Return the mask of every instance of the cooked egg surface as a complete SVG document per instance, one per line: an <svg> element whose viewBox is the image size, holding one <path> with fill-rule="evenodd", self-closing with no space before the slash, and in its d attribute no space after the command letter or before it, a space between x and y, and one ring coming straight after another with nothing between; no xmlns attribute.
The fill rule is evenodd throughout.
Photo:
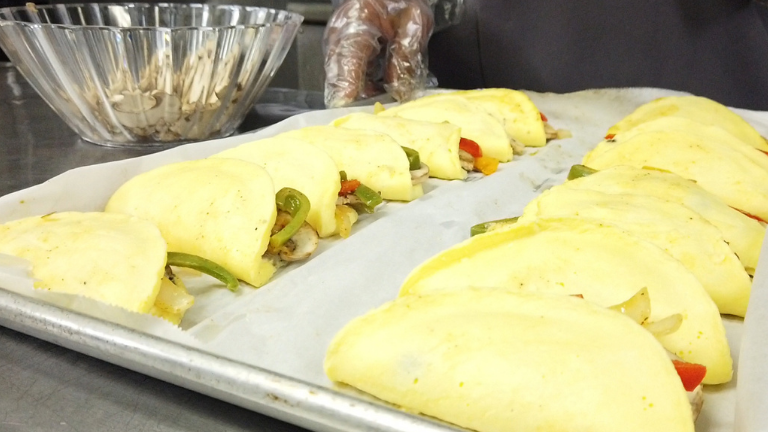
<svg viewBox="0 0 768 432"><path fill-rule="evenodd" d="M320 148L299 140L282 137L274 137L245 144L212 156L216 158L232 158L254 163L265 169L272 179L276 192L285 187L296 189L306 195L311 204L310 211L307 217L307 223L313 227L321 237L327 237L333 234L336 229L335 209L340 185L339 170L331 157Z"/></svg>
<svg viewBox="0 0 768 432"><path fill-rule="evenodd" d="M685 206L648 196L625 194L610 194L589 190L579 190L559 185L541 194L526 207L519 222L528 222L537 218L570 217L590 218L614 225L659 247L681 262L699 281L711 296L721 313L745 316L751 290L751 280L738 258L723 239L721 232L714 226Z"/></svg>
<svg viewBox="0 0 768 432"><path fill-rule="evenodd" d="M238 278L256 287L263 285L274 273L274 266L267 260L262 259L267 247L276 216L275 191L269 174L256 164L236 159L219 158L181 162L163 166L137 176L125 183L109 200L105 211L133 215L147 220L158 226L171 251L187 253L204 257L226 268Z"/></svg>
<svg viewBox="0 0 768 432"><path fill-rule="evenodd" d="M649 290L652 309L651 322L678 313L683 315L683 323L675 333L658 338L663 346L687 361L706 365L707 371L704 383L717 384L730 381L732 374L732 361L721 318L717 307L697 279L678 261L658 247L614 227L587 219L543 219L527 224L517 223L508 228L476 236L435 256L415 269L401 288L401 296L465 287L497 288L515 291L539 291L566 295L581 294L587 300L605 307L621 303L645 287Z"/></svg>
<svg viewBox="0 0 768 432"><path fill-rule="evenodd" d="M502 120L508 136L529 147L543 147L547 142L542 119L538 109L526 94L516 90L499 88L458 91L449 93L450 95L459 96L479 105L494 116Z"/></svg>
<svg viewBox="0 0 768 432"><path fill-rule="evenodd" d="M583 158L583 165L600 170L619 165L628 165L637 168L650 167L670 171L684 178L694 180L703 188L734 208L768 220L768 172L739 152L719 142L703 139L696 135L678 131L654 131L635 135L630 138L625 139L622 134L617 134L614 139L601 142Z"/></svg>
<svg viewBox="0 0 768 432"><path fill-rule="evenodd" d="M697 213L721 231L724 239L739 258L749 274L753 274L757 265L765 230L760 223L729 206L717 197L701 188L696 182L684 179L676 174L647 169L640 169L627 166L616 166L598 172L594 174L565 183L561 188L593 190L606 193L623 194L633 194L651 196L684 205Z"/></svg>
<svg viewBox="0 0 768 432"><path fill-rule="evenodd" d="M461 128L462 137L475 141L481 147L484 156L493 157L505 163L513 159L513 151L501 120L495 117L483 109L479 104L475 104L464 98L448 94L418 99L404 104L387 109L378 115L387 117L392 116L437 123L447 122Z"/></svg>
<svg viewBox="0 0 768 432"><path fill-rule="evenodd" d="M713 141L723 146L738 152L763 169L768 171L768 155L744 142L726 131L718 127L704 124L689 119L677 117L664 117L646 122L636 126L628 131L622 133L621 139L625 140L632 139L632 137L646 133L658 131L665 132L677 132L690 135L700 140Z"/></svg>
<svg viewBox="0 0 768 432"><path fill-rule="evenodd" d="M661 431L690 432L694 430L689 402L675 370L659 343L640 326L618 313L601 308L581 299L529 293L466 289L461 291L422 296L418 295L403 297L349 323L335 338L327 352L325 370L330 379L350 385L408 410L425 414L480 432L520 431L629 432Z"/></svg>
<svg viewBox="0 0 768 432"><path fill-rule="evenodd" d="M29 217L0 225L0 252L29 260L32 264L32 277L39 280L35 286L41 289L83 296L138 313L148 313L153 306L159 291L166 260L166 243L157 227L146 221L120 214L64 212L38 217Z"/></svg>
<svg viewBox="0 0 768 432"><path fill-rule="evenodd" d="M617 134L633 128L640 124L664 117L675 117L693 120L702 124L719 127L742 141L759 150L768 151L768 144L754 128L738 115L723 105L706 98L694 96L684 96L680 97L668 97L660 98L641 106L634 112L609 129L608 134Z"/></svg>
<svg viewBox="0 0 768 432"><path fill-rule="evenodd" d="M423 195L422 185L412 185L408 159L401 146L394 140L385 134L369 131L338 128L331 126L312 126L277 135L281 139L287 138L296 139L315 145L330 155L339 169L347 173L348 178L356 179L380 193L384 199L404 201L411 201Z"/></svg>
<svg viewBox="0 0 768 432"><path fill-rule="evenodd" d="M447 123L432 123L396 117L389 117L363 113L355 113L333 121L333 126L351 129L372 131L385 134L389 136L402 146L411 148L419 152L421 161L429 167L431 177L449 180L462 179L466 178L466 172L462 169L459 157L459 144L461 136L461 128Z"/></svg>

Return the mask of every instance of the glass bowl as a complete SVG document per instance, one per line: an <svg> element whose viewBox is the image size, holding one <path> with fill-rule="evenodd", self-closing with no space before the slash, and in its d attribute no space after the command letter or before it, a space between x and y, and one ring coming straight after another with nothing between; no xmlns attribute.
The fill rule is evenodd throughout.
<svg viewBox="0 0 768 432"><path fill-rule="evenodd" d="M7 8L0 9L0 45L23 75L60 117L85 140L107 146L148 146L169 145L227 136L233 133L273 77L290 47L304 18L300 15L273 9L230 5L125 3L121 4L61 4Z"/></svg>

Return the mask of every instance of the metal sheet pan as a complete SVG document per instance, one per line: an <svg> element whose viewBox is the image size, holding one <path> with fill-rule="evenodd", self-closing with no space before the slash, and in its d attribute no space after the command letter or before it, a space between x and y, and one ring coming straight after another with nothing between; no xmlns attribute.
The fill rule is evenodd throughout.
<svg viewBox="0 0 768 432"><path fill-rule="evenodd" d="M72 311L68 311L12 292L0 290L0 325L97 358L237 405L314 431L333 432L373 431L380 432L442 432L460 429L422 417L411 415L396 409L362 400L259 368L223 358Z"/></svg>
<svg viewBox="0 0 768 432"><path fill-rule="evenodd" d="M425 417L412 415L350 392L340 392L323 383L301 378L318 373L289 373L276 367L258 367L247 356L219 355L222 342L199 349L49 304L39 300L0 289L0 325L8 327L104 360L312 430L323 431L437 431L459 430L448 425ZM512 171L473 182L444 184L413 205L388 208L379 218L370 220L367 226L382 226L389 220L407 221L409 213L427 212L438 202L451 202L453 198L471 200L474 193L482 194L486 204L483 208L455 210L462 217L455 220L442 219L442 225L430 228L432 234L445 232L450 234L429 246L437 251L455 242L470 227L469 220L481 221L507 216L545 188L562 181L570 165L601 137L607 127L640 103L671 92L647 90L609 90L572 95L532 95L533 99L547 114L553 124L559 126L572 125L575 134L584 134L580 139L558 142L542 149L529 150L528 155L508 165ZM99 166L73 171L50 183L0 199L0 213L5 220L22 216L29 210L18 204L28 197L37 204L50 204L58 210L79 209L89 206L87 198L74 202L57 198L62 190L82 188L88 182L79 176L83 172L98 173ZM153 155L138 161L122 161L110 167L125 167L131 164L147 169L163 161L204 157L217 151L253 139L248 135L171 150L164 156ZM732 417L733 387L719 388L709 401L710 418L706 431L730 430L727 419ZM278 126L276 130L325 123L349 111L303 114ZM503 183L514 174L515 182L529 186L517 196L510 199ZM319 340L319 345L305 352L319 371L320 365L312 356L318 356L327 335ZM397 286L382 287L370 283L370 292L387 290L396 292ZM292 346L294 356L303 356L304 345ZM740 336L741 322L731 323L738 331L732 333ZM366 308L346 313L354 316L363 313ZM376 230L366 228L357 237L363 236ZM604 112L597 114L591 110L599 105ZM335 329L323 328L323 332L333 334ZM757 115L756 119L768 121L768 117ZM281 276L283 286L290 278ZM270 293L263 288L256 293ZM768 130L768 122L762 127Z"/></svg>

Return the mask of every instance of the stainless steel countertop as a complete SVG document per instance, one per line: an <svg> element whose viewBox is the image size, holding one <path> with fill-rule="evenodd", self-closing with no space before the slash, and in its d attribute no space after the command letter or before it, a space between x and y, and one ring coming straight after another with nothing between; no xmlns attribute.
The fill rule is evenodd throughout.
<svg viewBox="0 0 768 432"><path fill-rule="evenodd" d="M0 326L0 432L47 432L51 431L104 432L122 431L203 432L227 431L296 432L305 430L264 416L28 336ZM0 181L0 196L37 184L72 168L144 155L163 149L117 149L100 147L80 140L34 91L14 68L6 64L0 64ZM268 89L241 126L241 132L257 129L304 111L322 108L322 95L318 93L276 89Z"/></svg>

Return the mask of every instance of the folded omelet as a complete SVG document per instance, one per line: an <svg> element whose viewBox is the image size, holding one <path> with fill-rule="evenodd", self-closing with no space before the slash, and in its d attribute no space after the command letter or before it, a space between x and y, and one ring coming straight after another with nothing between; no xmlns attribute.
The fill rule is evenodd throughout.
<svg viewBox="0 0 768 432"><path fill-rule="evenodd" d="M685 179L675 174L651 169L640 169L627 166L615 166L566 183L559 187L569 189L583 189L615 194L630 194L650 196L674 202L683 205L697 213L720 230L724 239L739 258L748 273L753 275L757 265L765 230L760 223L727 205L717 197L701 188L696 182Z"/></svg>
<svg viewBox="0 0 768 432"><path fill-rule="evenodd" d="M410 411L424 414L479 432L517 431L522 432L555 431L624 432L694 432L690 405L680 379L666 353L652 335L627 317L578 298L496 290L466 289L447 293L403 297L349 323L333 340L326 355L325 372L331 380L347 384Z"/></svg>
<svg viewBox="0 0 768 432"><path fill-rule="evenodd" d="M156 313L156 301L163 287L175 293L179 288L164 286L171 283L163 277L166 263L166 243L157 227L139 218L119 214L64 212L21 219L0 225L0 253L16 256L30 261L32 265L32 277L37 279L36 288L62 293L82 296L139 313ZM175 310L175 316L180 321L181 315L192 303L184 298L185 307ZM167 310L169 306L162 303L161 310ZM188 297L185 291L180 295Z"/></svg>
<svg viewBox="0 0 768 432"><path fill-rule="evenodd" d="M707 135L691 130L684 131L676 127L669 129L646 123L600 143L583 158L583 165L600 170L619 165L626 165L638 168L649 167L670 171L684 178L696 181L702 188L715 195L730 206L768 221L768 171L749 157L744 154L744 148L737 148L717 140L709 139ZM672 122L667 118L661 118L653 122L663 122L662 126ZM694 122L687 122L694 129L698 128Z"/></svg>
<svg viewBox="0 0 768 432"><path fill-rule="evenodd" d="M119 188L110 199L106 207L107 212L128 214L150 221L158 227L168 245L168 250L200 256L223 266L238 278L256 287L265 284L275 271L273 261L263 257L267 249L277 213L273 183L268 173L257 164L235 159L216 158L176 163L160 167L134 177Z"/></svg>
<svg viewBox="0 0 768 432"><path fill-rule="evenodd" d="M430 176L448 180L463 179L467 176L466 171L462 168L459 156L459 144L461 137L461 128L447 123L435 123L413 120L404 118L380 116L366 113L354 113L336 120L331 124L336 127L359 130L366 130L385 134L389 136L402 146L414 149L419 153L421 161L428 166Z"/></svg>
<svg viewBox="0 0 768 432"><path fill-rule="evenodd" d="M235 148L216 154L212 158L234 158L257 164L267 171L273 181L275 190L279 190L285 187L296 189L306 195L312 205L306 220L318 233L322 237L327 237L336 233L336 203L340 187L339 170L331 157L321 149L303 141L285 137L274 137L244 144Z"/></svg>
<svg viewBox="0 0 768 432"><path fill-rule="evenodd" d="M671 116L673 117L663 117L640 124L629 130L624 132L620 135L622 140L631 139L635 136L658 131L683 133L701 140L716 142L723 147L727 147L741 154L763 169L768 171L768 155L744 142L728 132L718 127L701 123L696 121L685 118Z"/></svg>
<svg viewBox="0 0 768 432"><path fill-rule="evenodd" d="M461 97L448 94L441 94L433 96L422 98L384 110L377 115L388 117L392 116L436 123L449 123L461 128L461 136L477 143L482 150L484 156L495 158L502 162L507 162L513 159L513 150L501 119L495 117L478 104Z"/></svg>
<svg viewBox="0 0 768 432"><path fill-rule="evenodd" d="M664 117L675 117L689 119L705 125L715 126L724 130L751 146L759 150L768 151L768 144L762 136L750 125L738 115L723 105L706 98L694 96L683 96L679 97L665 97L657 99L641 106L631 114L609 129L608 134L618 134L631 129L640 124Z"/></svg>
<svg viewBox="0 0 768 432"><path fill-rule="evenodd" d="M570 188L565 185L551 188L529 203L518 223L524 223L540 218L573 217L588 218L614 225L631 234L654 244L681 262L700 282L710 295L721 313L741 316L745 315L751 291L751 280L738 258L724 240L720 231L695 212L682 205L649 196L626 194L609 194L596 191Z"/></svg>
<svg viewBox="0 0 768 432"><path fill-rule="evenodd" d="M526 94L516 90L501 88L484 89L457 91L445 94L458 96L478 105L498 119L502 121L508 137L515 140L528 147L543 147L547 142L543 119L538 109ZM426 98L440 97L438 95L433 95Z"/></svg>
<svg viewBox="0 0 768 432"><path fill-rule="evenodd" d="M381 194L384 199L403 201L411 201L423 195L422 184L413 184L408 159L401 145L387 135L371 131L339 128L328 126L312 126L281 134L275 137L281 139L287 138L296 139L315 145L327 153L334 161L339 169L345 171L349 178L354 178Z"/></svg>
<svg viewBox="0 0 768 432"><path fill-rule="evenodd" d="M717 384L730 381L732 374L732 360L720 314L715 304L697 279L677 260L657 246L612 226L585 219L543 219L527 224L519 223L506 228L479 235L439 254L422 264L411 273L401 288L400 296L471 287L495 288L513 291L538 291L569 295L581 294L588 301L607 307L621 303L646 287L652 300L651 321L657 321L674 314L682 314L683 322L677 331L658 338L663 346L686 361L707 366L704 384Z"/></svg>

